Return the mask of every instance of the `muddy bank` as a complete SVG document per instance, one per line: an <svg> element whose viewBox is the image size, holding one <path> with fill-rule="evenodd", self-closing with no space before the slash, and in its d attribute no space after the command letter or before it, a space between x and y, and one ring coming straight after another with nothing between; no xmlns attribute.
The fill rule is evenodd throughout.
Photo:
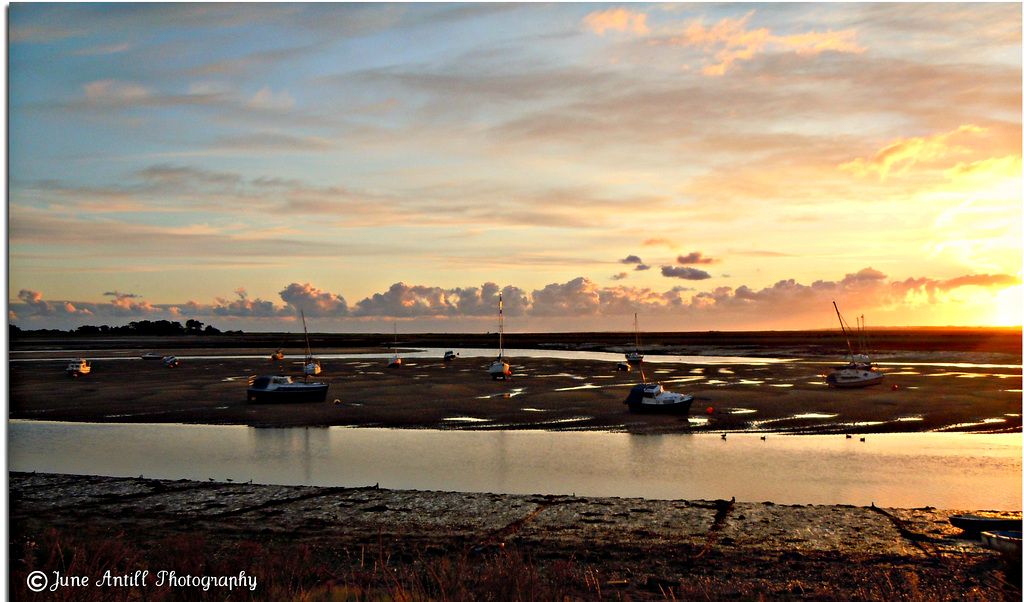
<svg viewBox="0 0 1024 602"><path fill-rule="evenodd" d="M383 566L397 575L417 567L460 566L474 577L498 564L505 575L513 559L536 578L557 574L573 596L589 599L682 599L688 596L817 599L1020 599L1019 579L1000 556L961 534L947 519L961 510L905 509L841 506L787 506L719 500L665 501L619 498L590 498L277 486L229 483L12 473L10 477L11 565L14 587L20 587L33 563L32 551L49 529L75 534L79 543L117 537L147 552L184 535L203 538L203 554L235 556L257 544L268 550L301 548L308 561L324 566L324 582L336 584ZM259 567L233 563L266 580Z"/></svg>
<svg viewBox="0 0 1024 602"><path fill-rule="evenodd" d="M449 363L438 357L406 358L402 368L388 371L385 359L366 357L331 359L327 355L350 350L321 348L323 373L316 379L331 383L326 403L272 405L247 403L245 390L250 376L273 373L301 376L301 356L274 363L267 355L243 354L237 349L211 349L198 352L185 348L163 348L159 352L178 355L181 364L175 369L137 359L148 347L93 354L91 374L73 379L65 375L67 358L82 354L80 350L55 349L15 354L9 364L9 418L73 421L238 424L256 426L357 426L464 429L581 429L644 432L752 431L806 433L860 433L947 430L990 432L1021 432L1021 372L1018 357L979 352L887 353L877 357L886 376L882 385L859 390L832 390L822 380L836 359L825 355L763 364L756 358L736 364L646 363L643 371L648 380L660 381L668 390L694 394L693 409L688 417L630 414L622 403L631 387L642 379L639 371L618 372L614 361L510 357L513 379L493 382L487 375L488 358L463 357Z"/></svg>

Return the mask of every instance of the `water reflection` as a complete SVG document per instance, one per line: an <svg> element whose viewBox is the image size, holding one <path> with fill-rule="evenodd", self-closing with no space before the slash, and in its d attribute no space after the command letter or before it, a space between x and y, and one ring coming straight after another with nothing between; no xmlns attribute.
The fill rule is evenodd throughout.
<svg viewBox="0 0 1024 602"><path fill-rule="evenodd" d="M258 429L249 427L160 424L85 424L14 420L9 423L9 470L204 480L209 479L320 486L379 486L400 489L475 491L503 493L541 493L679 499L720 498L781 503L869 505L1017 510L1021 509L1021 436L939 433L869 435L864 442L839 435L772 436L762 440L758 434L731 433L727 441L715 435L636 435L602 432L392 430L343 428Z"/></svg>

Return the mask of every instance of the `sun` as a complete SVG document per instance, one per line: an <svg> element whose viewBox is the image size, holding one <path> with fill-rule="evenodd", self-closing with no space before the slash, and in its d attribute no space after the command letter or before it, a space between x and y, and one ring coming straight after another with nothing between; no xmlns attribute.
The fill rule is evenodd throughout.
<svg viewBox="0 0 1024 602"><path fill-rule="evenodd" d="M1022 314L1024 314L1024 299L1022 299L1022 285L1016 285L999 291L996 295L994 314L992 326L1022 326Z"/></svg>

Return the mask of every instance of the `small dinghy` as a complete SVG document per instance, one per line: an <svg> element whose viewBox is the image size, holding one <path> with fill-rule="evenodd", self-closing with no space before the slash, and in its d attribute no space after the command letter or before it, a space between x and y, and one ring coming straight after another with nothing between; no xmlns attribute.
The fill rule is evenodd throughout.
<svg viewBox="0 0 1024 602"><path fill-rule="evenodd" d="M76 377L88 374L91 372L91 364L86 359L76 358L69 363L66 370L68 375L72 377Z"/></svg>
<svg viewBox="0 0 1024 602"><path fill-rule="evenodd" d="M957 515L949 517L949 522L954 526L962 530L968 535L977 538L982 532L989 531L1021 531L1022 527L1022 519L1018 517L1008 517L973 515Z"/></svg>

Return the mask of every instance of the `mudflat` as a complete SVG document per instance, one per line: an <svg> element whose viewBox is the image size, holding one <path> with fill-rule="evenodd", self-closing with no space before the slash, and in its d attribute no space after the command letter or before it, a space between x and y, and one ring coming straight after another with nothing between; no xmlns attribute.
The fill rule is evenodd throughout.
<svg viewBox="0 0 1024 602"><path fill-rule="evenodd" d="M704 333L651 335L645 346L648 362L627 372L617 370L615 361L506 355L514 373L510 380L490 380L486 370L491 358L463 356L444 362L441 350L431 357L406 357L401 368L387 369L385 339L320 335L312 339L324 371L314 379L331 384L325 403L263 404L247 402L246 389L250 376L282 373L301 380L303 350L288 351L284 360L272 361L269 354L279 342L273 335L145 340L26 339L11 343L9 418L107 422L158 422L284 426L344 425L407 428L518 429L590 429L637 432L765 431L803 433L863 433L944 430L994 432L1021 432L1021 372L1020 331L930 331L881 336L873 360L885 376L882 384L862 389L838 390L825 386L824 375L843 360L834 333ZM630 387L645 379L695 397L689 416L631 414L623 404ZM631 348L627 337L599 333L588 335L523 335L512 343L522 348L622 352ZM420 348L445 349L442 335L414 335L401 342L400 354ZM71 357L91 359L92 373L76 378L66 377L65 366ZM141 354L152 350L181 359L176 368L140 359ZM488 343L486 337L458 337L462 348ZM710 361L713 356L732 356L728 362ZM685 361L659 361L682 356L694 357Z"/></svg>

